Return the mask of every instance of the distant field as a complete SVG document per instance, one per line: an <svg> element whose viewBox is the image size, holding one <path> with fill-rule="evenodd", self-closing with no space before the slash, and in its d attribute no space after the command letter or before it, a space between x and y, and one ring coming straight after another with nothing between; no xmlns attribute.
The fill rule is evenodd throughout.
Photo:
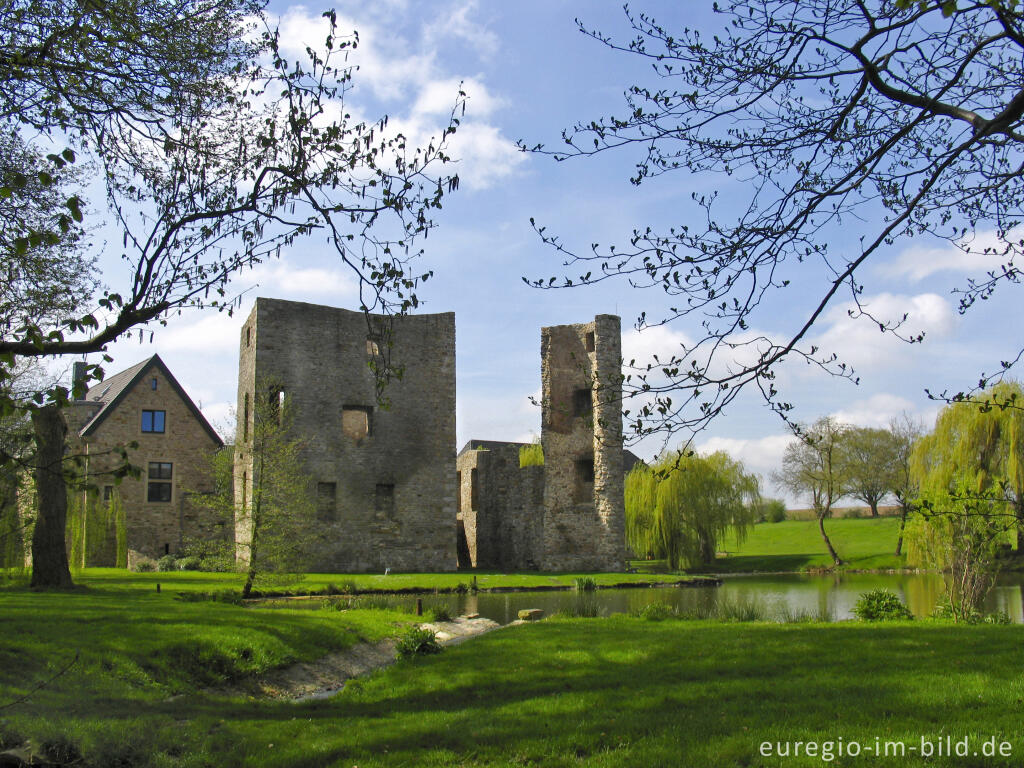
<svg viewBox="0 0 1024 768"><path fill-rule="evenodd" d="M819 532L817 522L813 520L789 520L779 523L761 523L754 527L741 546L733 539L727 540L720 545L725 556L718 559L715 570L719 572L792 571L831 567L832 563ZM841 558L847 562L847 567L857 569L888 569L905 567L905 558L894 555L898 534L899 519L895 517L833 519L825 521L825 529Z"/></svg>

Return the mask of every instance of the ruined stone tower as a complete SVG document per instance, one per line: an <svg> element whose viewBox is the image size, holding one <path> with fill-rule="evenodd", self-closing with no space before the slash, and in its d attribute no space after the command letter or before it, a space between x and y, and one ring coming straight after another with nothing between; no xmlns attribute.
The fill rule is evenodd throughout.
<svg viewBox="0 0 1024 768"><path fill-rule="evenodd" d="M389 333L384 318L337 308L259 297L241 332L235 474L236 508L243 508L251 493L253 458L245 439L251 428L257 398L271 398L287 404L291 432L302 441L301 457L317 500L317 530L310 540L311 569L325 571L442 571L456 568L455 368L455 319L453 313L396 317ZM401 379L391 379L383 393L391 407L378 406L372 364L386 354L403 371Z"/></svg>
<svg viewBox="0 0 1024 768"><path fill-rule="evenodd" d="M542 328L542 441L544 453L544 479L543 542L540 566L544 570L618 570L625 567L624 505L621 397L621 341L620 318L612 315L599 315L590 323Z"/></svg>

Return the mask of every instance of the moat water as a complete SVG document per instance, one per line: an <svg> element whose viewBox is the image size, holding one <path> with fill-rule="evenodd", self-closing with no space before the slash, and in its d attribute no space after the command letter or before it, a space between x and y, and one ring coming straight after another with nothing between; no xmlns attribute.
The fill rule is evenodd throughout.
<svg viewBox="0 0 1024 768"><path fill-rule="evenodd" d="M548 615L559 612L607 615L632 612L652 603L664 603L682 612L710 611L718 604L756 603L771 618L800 615L836 621L853 618L852 610L860 594L874 588L885 588L895 592L917 617L930 615L943 591L942 576L927 574L869 574L813 575L781 574L748 576L724 576L722 586L599 590L587 593L565 592L522 592L424 596L424 606L446 604L452 615L479 614L503 624L516 620L520 609L540 608ZM1013 574L1001 577L988 599L987 611L1004 611L1015 623L1024 623L1024 575Z"/></svg>

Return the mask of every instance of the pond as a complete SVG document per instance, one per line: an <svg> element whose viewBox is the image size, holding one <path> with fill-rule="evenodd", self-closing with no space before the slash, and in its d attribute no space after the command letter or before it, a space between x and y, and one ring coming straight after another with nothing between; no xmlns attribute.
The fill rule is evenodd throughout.
<svg viewBox="0 0 1024 768"><path fill-rule="evenodd" d="M860 593L877 588L886 588L896 593L917 617L929 616L943 590L942 577L934 574L863 574L817 575L780 574L776 575L724 576L722 585L717 587L611 589L588 593L564 592L524 592L426 596L423 605L447 604L452 615L476 613L504 624L515 620L521 608L541 608L547 616L559 611L572 612L580 610L601 615L632 612L652 603L665 603L681 612L691 613L712 611L716 606L754 603L762 607L769 618L800 616L837 620L853 618L852 610ZM1002 576L989 596L986 611L1004 611L1015 623L1024 623L1024 574Z"/></svg>

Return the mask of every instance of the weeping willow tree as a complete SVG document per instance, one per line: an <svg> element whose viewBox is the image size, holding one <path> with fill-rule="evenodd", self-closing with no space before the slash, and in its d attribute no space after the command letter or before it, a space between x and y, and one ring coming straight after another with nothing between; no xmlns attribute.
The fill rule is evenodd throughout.
<svg viewBox="0 0 1024 768"><path fill-rule="evenodd" d="M978 610L994 582L999 565L998 552L1015 540L1020 554L1020 537L1024 514L1024 396L1019 383L1005 381L986 391L980 402L957 402L942 409L932 433L918 440L911 456L910 472L920 491L919 512L907 525L908 562L944 571L947 594L956 619L965 618Z"/></svg>
<svg viewBox="0 0 1024 768"><path fill-rule="evenodd" d="M755 518L755 505L759 498L759 484L756 476L745 472L743 465L720 451L706 456L695 455L679 458L666 458L653 467L637 466L627 475L625 487L627 542L637 555L666 559L672 568L705 566L713 564L720 540L731 531L741 543Z"/></svg>
<svg viewBox="0 0 1024 768"><path fill-rule="evenodd" d="M66 536L69 542L70 566L75 569L90 567L127 567L126 525L124 508L116 488L107 500L100 500L98 492L76 493L69 499Z"/></svg>

